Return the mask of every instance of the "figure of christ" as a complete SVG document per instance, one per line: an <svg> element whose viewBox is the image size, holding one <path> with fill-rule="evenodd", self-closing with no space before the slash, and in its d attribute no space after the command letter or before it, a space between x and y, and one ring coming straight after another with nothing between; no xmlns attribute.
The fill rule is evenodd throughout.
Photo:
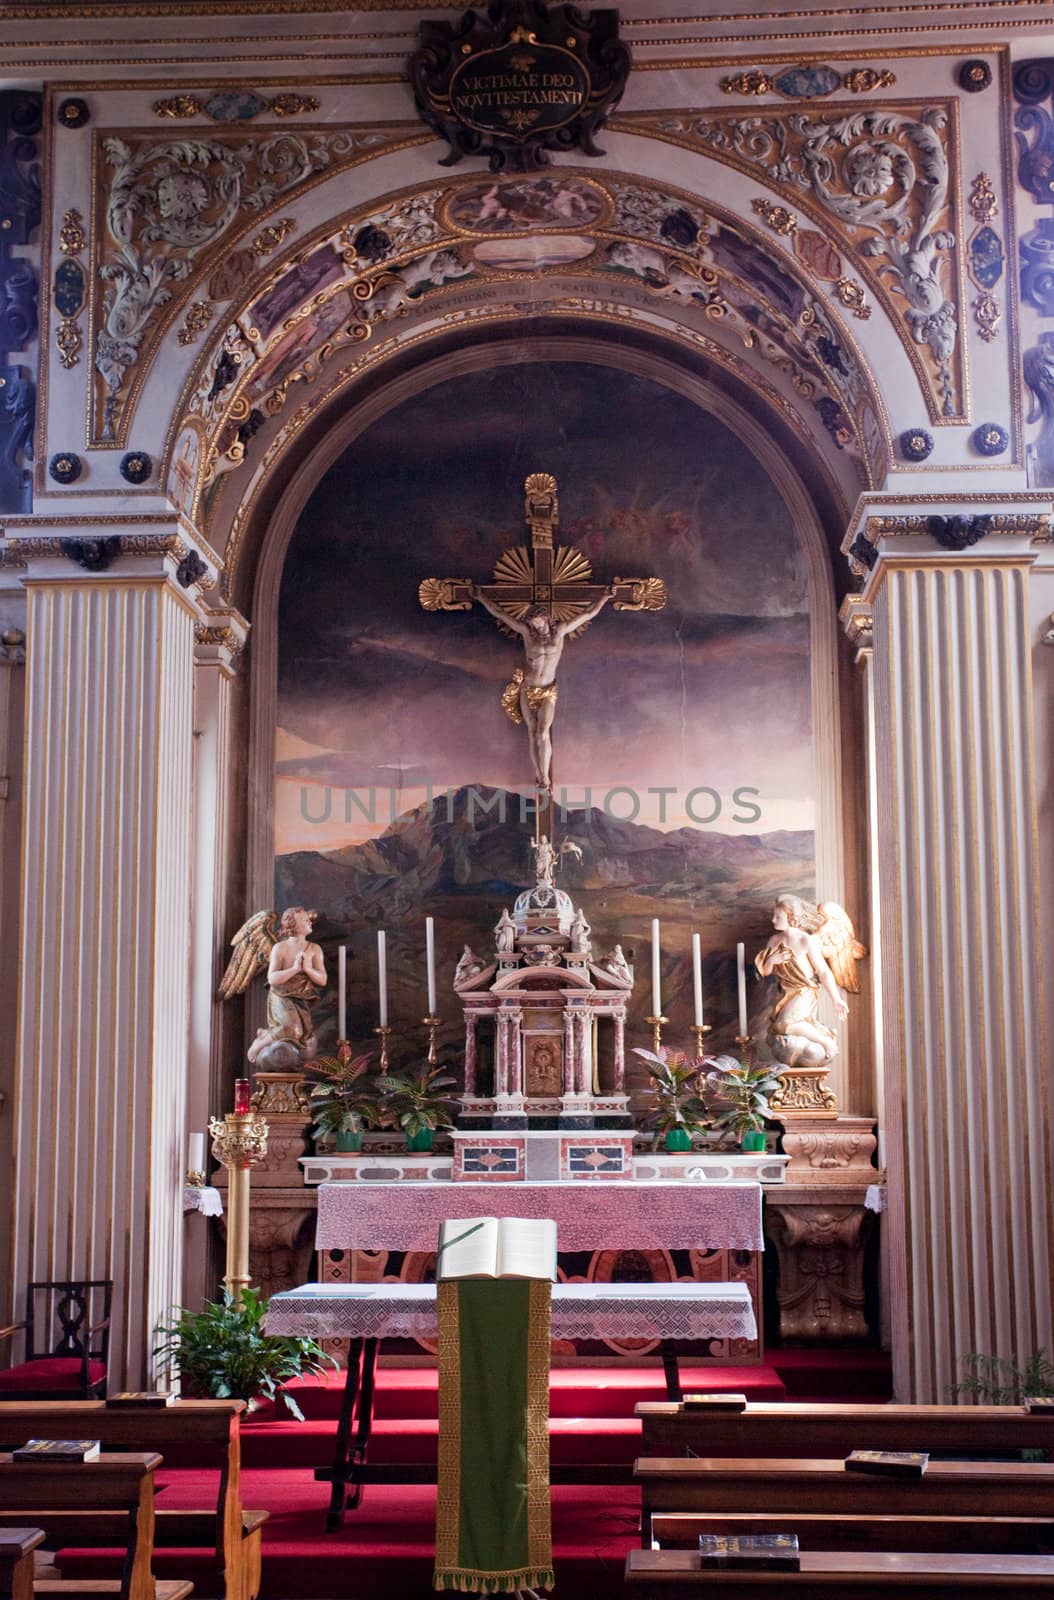
<svg viewBox="0 0 1054 1600"><path fill-rule="evenodd" d="M526 666L517 668L502 695L502 707L514 723L526 725L536 785L541 792L552 793L552 727L556 710L557 688L556 677L565 642L595 618L609 601L615 599L615 588L610 587L593 603L570 620L557 623L546 604L531 605L520 622L492 600L480 586L472 585L472 597L503 625L518 635L524 642Z"/></svg>

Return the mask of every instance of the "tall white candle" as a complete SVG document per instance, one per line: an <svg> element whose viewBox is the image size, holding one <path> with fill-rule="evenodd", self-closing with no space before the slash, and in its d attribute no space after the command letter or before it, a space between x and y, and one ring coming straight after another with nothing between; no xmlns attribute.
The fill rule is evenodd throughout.
<svg viewBox="0 0 1054 1600"><path fill-rule="evenodd" d="M701 959L701 939L699 933L693 933L692 939L694 1015L695 1026L703 1027L703 1005Z"/></svg>
<svg viewBox="0 0 1054 1600"><path fill-rule="evenodd" d="M653 1016L657 1018L662 1015L661 1004L660 926L659 919L652 919L652 1008Z"/></svg>
<svg viewBox="0 0 1054 1600"><path fill-rule="evenodd" d="M386 931L378 930L377 939L378 961L379 1017L380 1027L388 1027L387 961L386 952Z"/></svg>
<svg viewBox="0 0 1054 1600"><path fill-rule="evenodd" d="M346 959L347 953L346 946L342 945L338 947L338 1039L343 1040L347 1038L346 1025Z"/></svg>
<svg viewBox="0 0 1054 1600"><path fill-rule="evenodd" d="M741 941L737 946L737 969L738 991L739 1021L739 1035L742 1039L747 1037L747 1012L746 989L745 956L745 946Z"/></svg>
<svg viewBox="0 0 1054 1600"><path fill-rule="evenodd" d="M431 1017L436 1015L436 983L435 960L434 920L430 915L426 920L425 928L426 936L426 954L428 1005L428 1013Z"/></svg>
<svg viewBox="0 0 1054 1600"><path fill-rule="evenodd" d="M195 1172L205 1172L205 1134L200 1132L194 1132L189 1135L188 1144L188 1171Z"/></svg>

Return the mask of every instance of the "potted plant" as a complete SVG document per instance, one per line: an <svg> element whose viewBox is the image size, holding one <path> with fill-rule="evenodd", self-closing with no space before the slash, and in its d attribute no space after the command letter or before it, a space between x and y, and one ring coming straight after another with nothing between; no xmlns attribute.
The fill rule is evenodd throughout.
<svg viewBox="0 0 1054 1600"><path fill-rule="evenodd" d="M361 1150L364 1129L380 1127L384 1120L382 1081L369 1074L370 1054L352 1058L349 1044L342 1042L336 1056L320 1058L307 1064L306 1071L317 1076L311 1090L314 1134L318 1137L333 1135L337 1152L347 1153Z"/></svg>
<svg viewBox="0 0 1054 1600"><path fill-rule="evenodd" d="M650 1079L649 1087L656 1100L655 1108L646 1119L645 1125L653 1131L655 1148L664 1135L667 1152L683 1152L691 1149L692 1133L705 1131L711 1120L706 1106L700 1094L699 1076L702 1063L698 1060L687 1058L684 1053L661 1047L658 1053L638 1047L634 1052L647 1062Z"/></svg>
<svg viewBox="0 0 1054 1600"><path fill-rule="evenodd" d="M225 1288L221 1302L207 1303L199 1313L182 1307L173 1323L158 1326L155 1354L178 1370L184 1395L193 1398L245 1399L251 1411L264 1400L273 1401L279 1397L298 1420L305 1420L295 1398L281 1386L303 1375L322 1376L328 1367L337 1368L338 1363L311 1338L268 1335L262 1329L268 1305L253 1288L245 1288L237 1301Z"/></svg>
<svg viewBox="0 0 1054 1600"><path fill-rule="evenodd" d="M706 1058L706 1085L726 1107L715 1116L713 1124L716 1131L738 1137L743 1151L759 1152L765 1149L764 1122L772 1114L768 1098L779 1088L780 1078L769 1063L740 1063L732 1056Z"/></svg>
<svg viewBox="0 0 1054 1600"><path fill-rule="evenodd" d="M409 1151L431 1151L435 1129L453 1126L453 1116L458 1104L445 1092L456 1086L456 1079L440 1065L430 1066L426 1064L405 1074L393 1074L379 1080L384 1092L383 1106L386 1116L405 1132Z"/></svg>

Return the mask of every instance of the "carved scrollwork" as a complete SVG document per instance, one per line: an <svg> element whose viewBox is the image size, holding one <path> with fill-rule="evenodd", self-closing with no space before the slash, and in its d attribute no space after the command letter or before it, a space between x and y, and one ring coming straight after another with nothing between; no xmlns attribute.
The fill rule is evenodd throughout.
<svg viewBox="0 0 1054 1600"><path fill-rule="evenodd" d="M722 115L672 117L652 115L624 120L650 122L679 140L700 144L749 169L762 172L774 185L797 192L819 207L851 236L857 255L871 259L877 279L905 305L904 317L911 341L925 350L924 370L936 392L938 413L949 418L962 414L963 378L956 356L958 327L950 254L956 243L950 224L947 112L938 105L917 110L870 110L841 115L784 111L746 117Z"/></svg>
<svg viewBox="0 0 1054 1600"><path fill-rule="evenodd" d="M177 284L189 277L197 259L227 231L242 211L259 212L355 147L351 134L296 135L287 133L249 143L213 139L145 140L135 146L113 137L103 141L104 160L112 173L104 203L110 246L98 270L106 287L95 349L95 367L104 384L101 438L108 441L115 439L128 372L140 358L144 336L156 313L172 299Z"/></svg>

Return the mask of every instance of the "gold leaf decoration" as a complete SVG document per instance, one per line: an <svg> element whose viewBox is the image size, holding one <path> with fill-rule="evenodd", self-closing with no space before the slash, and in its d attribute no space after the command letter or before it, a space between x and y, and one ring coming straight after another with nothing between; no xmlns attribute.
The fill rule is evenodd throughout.
<svg viewBox="0 0 1054 1600"><path fill-rule="evenodd" d="M60 353L60 360L63 367L68 369L77 364L82 346L82 336L74 319L65 319L59 323L56 333L56 344Z"/></svg>
<svg viewBox="0 0 1054 1600"><path fill-rule="evenodd" d="M988 224L996 214L998 207L992 181L986 173L980 172L972 182L969 206L972 215L979 224Z"/></svg>
<svg viewBox="0 0 1054 1600"><path fill-rule="evenodd" d="M271 252L281 244L287 236L296 226L295 219L287 217L263 229L253 240L249 248L255 257L260 258Z"/></svg>
<svg viewBox="0 0 1054 1600"><path fill-rule="evenodd" d="M182 94L154 102L153 111L159 117L171 119L186 119L203 113L204 108L200 100L191 95Z"/></svg>
<svg viewBox="0 0 1054 1600"><path fill-rule="evenodd" d="M503 552L496 563L493 576L496 583L518 584L533 584L533 568L526 546L517 546L508 549Z"/></svg>
<svg viewBox="0 0 1054 1600"><path fill-rule="evenodd" d="M771 78L761 70L751 70L721 80L720 85L722 91L729 94L734 93L752 95L760 95L772 92L774 86Z"/></svg>
<svg viewBox="0 0 1054 1600"><path fill-rule="evenodd" d="M879 89L894 87L896 81L895 73L887 69L857 68L846 73L843 78L843 87L852 93L867 94Z"/></svg>
<svg viewBox="0 0 1054 1600"><path fill-rule="evenodd" d="M212 319L213 313L211 306L205 301L196 301L189 307L185 317L184 322L177 335L178 343L183 346L190 344Z"/></svg>
<svg viewBox="0 0 1054 1600"><path fill-rule="evenodd" d="M839 279L835 285L835 292L840 302L855 316L861 320L866 320L871 317L872 309L866 298L863 286L857 281L844 277Z"/></svg>
<svg viewBox="0 0 1054 1600"><path fill-rule="evenodd" d="M797 227L797 219L789 209L759 196L752 201L752 207L774 231L785 236L793 235Z"/></svg>
<svg viewBox="0 0 1054 1600"><path fill-rule="evenodd" d="M1001 317L1001 311L998 303L992 294L984 292L972 304L980 336L986 342L991 342L996 338Z"/></svg>
<svg viewBox="0 0 1054 1600"><path fill-rule="evenodd" d="M270 103L270 110L275 116L283 117L319 110L320 102L315 96L302 96L296 93L288 92L279 94L273 97Z"/></svg>
<svg viewBox="0 0 1054 1600"><path fill-rule="evenodd" d="M592 572L591 563L573 544L559 547L556 555L553 572L553 586L571 583L585 583L590 580Z"/></svg>
<svg viewBox="0 0 1054 1600"><path fill-rule="evenodd" d="M87 239L80 214L75 208L65 212L59 235L60 250L67 255L76 255L85 249Z"/></svg>
<svg viewBox="0 0 1054 1600"><path fill-rule="evenodd" d="M614 601L615 610L640 610L657 611L664 608L667 598L667 590L664 580L655 577L627 580L616 576L613 581L616 586L629 581L632 585L633 597L631 601Z"/></svg>

